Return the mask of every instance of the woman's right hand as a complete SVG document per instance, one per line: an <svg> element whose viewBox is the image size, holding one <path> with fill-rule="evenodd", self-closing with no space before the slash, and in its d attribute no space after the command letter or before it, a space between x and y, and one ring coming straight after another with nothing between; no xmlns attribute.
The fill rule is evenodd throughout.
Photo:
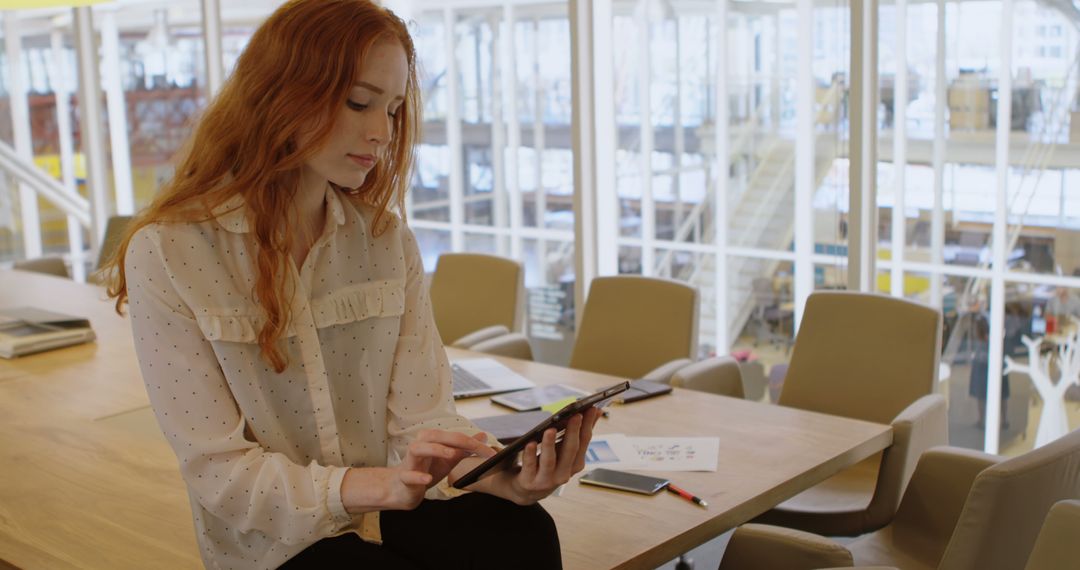
<svg viewBox="0 0 1080 570"><path fill-rule="evenodd" d="M486 458L495 454L495 450L485 444L487 434L479 433L471 437L463 433L432 429L421 431L409 445L401 463L393 467L363 468L351 468L343 479L341 491L342 500L347 511L352 514L378 510L410 510L419 505L428 489L444 478L464 457L475 456Z"/></svg>

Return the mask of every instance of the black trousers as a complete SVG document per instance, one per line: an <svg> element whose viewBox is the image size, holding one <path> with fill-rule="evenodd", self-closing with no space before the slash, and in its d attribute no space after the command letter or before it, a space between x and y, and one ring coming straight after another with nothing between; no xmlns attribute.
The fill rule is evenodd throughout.
<svg viewBox="0 0 1080 570"><path fill-rule="evenodd" d="M561 569L561 555L558 535L553 519L540 505L522 507L500 498L481 493L470 493L450 500L440 501L424 501L413 511L382 511L380 520L383 542L381 546L364 542L354 533L320 540L281 566L281 570L336 568L393 569L480 569L511 568L544 570Z"/></svg>

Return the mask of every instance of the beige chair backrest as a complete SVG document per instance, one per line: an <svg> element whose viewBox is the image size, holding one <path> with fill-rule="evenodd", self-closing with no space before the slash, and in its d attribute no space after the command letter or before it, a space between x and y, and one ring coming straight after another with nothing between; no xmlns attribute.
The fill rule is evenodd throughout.
<svg viewBox="0 0 1080 570"><path fill-rule="evenodd" d="M840 291L824 291L812 294L808 299L778 403L786 406L887 424L915 400L932 392L939 364L942 320L939 310L914 302L877 294Z"/></svg>
<svg viewBox="0 0 1080 570"><path fill-rule="evenodd" d="M987 468L975 478L954 531L939 565L941 569L974 570L1017 569L1023 567L1033 549L1040 528L1052 506L1062 499L1080 499L1080 428L1042 447ZM1080 534L1073 539L1080 542Z"/></svg>
<svg viewBox="0 0 1080 570"><path fill-rule="evenodd" d="M1025 570L1055 570L1080 565L1080 500L1065 500L1053 505L1039 534Z"/></svg>
<svg viewBox="0 0 1080 570"><path fill-rule="evenodd" d="M458 339L477 330L494 325L502 325L513 331L519 330L524 307L524 286L522 265L514 260L485 254L453 253L440 256L430 284L430 294L436 325L444 344L449 345Z"/></svg>
<svg viewBox="0 0 1080 570"><path fill-rule="evenodd" d="M62 258L49 256L19 261L14 262L14 269L51 275L66 278L71 278L68 270Z"/></svg>
<svg viewBox="0 0 1080 570"><path fill-rule="evenodd" d="M97 263L95 268L100 269L111 258L115 251L119 246L127 227L133 216L118 215L110 217L107 222L105 233L99 252Z"/></svg>
<svg viewBox="0 0 1080 570"><path fill-rule="evenodd" d="M693 358L697 350L698 296L695 288L672 280L634 276L598 277L592 281L569 363L572 368L608 374L624 378L639 378L661 365L679 358Z"/></svg>
<svg viewBox="0 0 1080 570"><path fill-rule="evenodd" d="M672 386L716 394L741 399L745 396L742 376L739 364L734 358L727 356L711 358L681 367L672 376L670 382Z"/></svg>

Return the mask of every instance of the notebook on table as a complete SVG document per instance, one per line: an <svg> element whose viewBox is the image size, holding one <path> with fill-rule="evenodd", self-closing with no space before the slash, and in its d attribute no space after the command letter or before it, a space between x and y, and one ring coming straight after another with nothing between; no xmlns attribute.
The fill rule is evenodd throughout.
<svg viewBox="0 0 1080 570"><path fill-rule="evenodd" d="M451 363L453 397L457 399L520 390L535 387L534 383L520 375L493 359L488 358L459 359Z"/></svg>
<svg viewBox="0 0 1080 570"><path fill-rule="evenodd" d="M0 357L8 359L94 340L95 336L88 319L44 310L33 307L0 308Z"/></svg>

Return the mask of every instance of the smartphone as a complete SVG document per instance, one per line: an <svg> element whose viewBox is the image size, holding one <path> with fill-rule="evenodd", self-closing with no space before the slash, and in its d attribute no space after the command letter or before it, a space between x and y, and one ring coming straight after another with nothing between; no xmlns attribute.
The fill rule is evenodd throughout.
<svg viewBox="0 0 1080 570"><path fill-rule="evenodd" d="M555 428L560 431L564 430L571 417L584 412L590 407L601 404L628 389L629 381L618 384L591 394L567 405L545 420L536 425L525 434L508 445L454 482L453 487L462 489L478 481L482 475L503 461L516 456L529 442L541 440L544 432L550 428Z"/></svg>
<svg viewBox="0 0 1080 570"><path fill-rule="evenodd" d="M580 483L621 490L650 495L654 494L667 487L671 481L667 479L624 472L601 468L597 468L583 475L579 479Z"/></svg>

